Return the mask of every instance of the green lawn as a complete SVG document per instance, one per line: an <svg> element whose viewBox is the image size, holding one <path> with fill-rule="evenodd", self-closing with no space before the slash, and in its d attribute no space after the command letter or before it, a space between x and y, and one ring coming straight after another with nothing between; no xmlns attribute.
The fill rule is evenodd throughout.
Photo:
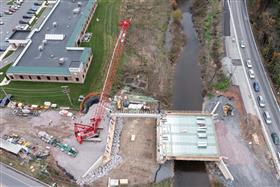
<svg viewBox="0 0 280 187"><path fill-rule="evenodd" d="M11 64L7 65L4 67L0 69L0 72L4 72L2 73L4 74L0 75L0 82L2 82L2 80L3 80L5 76L4 71L5 73L10 66L10 65Z"/></svg>
<svg viewBox="0 0 280 187"><path fill-rule="evenodd" d="M28 82L12 81L8 86L4 87L7 93L14 95L14 99L25 103L34 104L41 104L45 101L50 101L58 104L61 106L70 106L69 102L66 96L62 92L61 86L69 85L71 98L76 108L79 104L77 100L79 95L86 95L90 92L94 91L98 91L102 88L103 80L105 75L106 69L105 65L109 62L109 58L113 49L115 40L117 36L119 30L118 26L119 18L119 11L121 0L98 0L99 3L97 9L90 25L87 32L92 32L93 34L90 42L81 45L84 46L92 47L93 53L93 62L88 72L86 80L84 84L76 84L54 83L40 83ZM0 94L3 98L3 93ZM98 17L99 21L96 20Z"/></svg>

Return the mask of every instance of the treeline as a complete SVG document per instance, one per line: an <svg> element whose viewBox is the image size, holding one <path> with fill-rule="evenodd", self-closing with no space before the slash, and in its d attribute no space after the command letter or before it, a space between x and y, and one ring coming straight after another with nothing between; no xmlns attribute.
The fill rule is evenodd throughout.
<svg viewBox="0 0 280 187"><path fill-rule="evenodd" d="M260 45L262 54L265 59L267 68L270 74L270 76L275 85L275 88L280 92L280 0L250 0L249 2L251 23L253 24L256 35Z"/></svg>

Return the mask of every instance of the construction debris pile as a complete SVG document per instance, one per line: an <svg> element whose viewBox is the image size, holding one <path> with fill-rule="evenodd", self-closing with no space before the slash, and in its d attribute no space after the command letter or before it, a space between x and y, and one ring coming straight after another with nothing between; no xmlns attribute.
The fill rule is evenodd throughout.
<svg viewBox="0 0 280 187"><path fill-rule="evenodd" d="M120 164L122 160L121 156L118 155L120 144L120 137L123 126L123 123L121 119L118 119L117 124L115 128L114 136L113 140L111 156L111 160L105 164L101 166L100 166L94 170L90 171L86 176L82 177L76 181L78 183L76 184L82 185L89 184L95 181L99 178L104 176L110 172L113 168Z"/></svg>
<svg viewBox="0 0 280 187"><path fill-rule="evenodd" d="M3 140L11 143L17 145L21 146L20 152L18 154L21 158L26 160L28 161L45 159L48 157L50 153L49 148L44 148L37 146L34 145L30 142L24 138L16 134L13 134L9 135L5 135L3 136ZM6 151L11 151L7 147Z"/></svg>
<svg viewBox="0 0 280 187"><path fill-rule="evenodd" d="M159 102L151 97L134 95L126 93L128 92L127 90L123 90L121 94L115 96L113 102L114 104L115 102L116 110L119 111L139 112L155 112L155 111L159 112L160 108Z"/></svg>
<svg viewBox="0 0 280 187"><path fill-rule="evenodd" d="M53 104L50 102L44 102L44 105L40 106L41 105L26 105L20 102L13 102L11 101L7 106L7 107L12 109L12 113L17 116L21 116L26 117L31 115L32 116L39 116L41 111L44 110L50 109L55 109L57 108L57 104Z"/></svg>
<svg viewBox="0 0 280 187"><path fill-rule="evenodd" d="M75 148L71 147L67 144L62 143L57 139L52 136L51 136L47 133L45 131L41 131L38 133L38 137L45 142L57 148L63 152L70 156L75 157L77 156L78 152Z"/></svg>

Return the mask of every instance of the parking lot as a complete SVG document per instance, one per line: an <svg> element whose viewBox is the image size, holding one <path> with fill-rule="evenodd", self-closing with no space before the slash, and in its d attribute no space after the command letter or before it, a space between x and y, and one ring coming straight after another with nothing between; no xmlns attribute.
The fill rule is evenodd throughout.
<svg viewBox="0 0 280 187"><path fill-rule="evenodd" d="M2 49L6 49L8 47L8 43L5 41L12 33L14 28L15 29L19 24L20 26L19 21L22 20L24 15L27 15L27 11L34 6L34 2L39 2L36 0L25 0L16 10L15 8L11 15L10 15L4 12L6 11L9 11L11 5L6 4L9 2L6 0L0 0L0 15L1 13L0 22L1 22L0 27L0 46ZM0 51L0 55L2 51Z"/></svg>

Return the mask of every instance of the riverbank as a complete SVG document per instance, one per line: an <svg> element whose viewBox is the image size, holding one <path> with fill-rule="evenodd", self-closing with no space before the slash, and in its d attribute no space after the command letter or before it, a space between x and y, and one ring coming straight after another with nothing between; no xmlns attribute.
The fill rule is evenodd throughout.
<svg viewBox="0 0 280 187"><path fill-rule="evenodd" d="M122 18L132 18L132 23L128 34L121 67L119 68L120 76L119 87L128 86L135 92L138 92L155 97L161 101L163 105L167 106L171 93L171 84L172 66L169 60L168 53L164 46L165 35L172 9L169 0L148 0L150 1L143 0L139 1L123 0L121 11Z"/></svg>
<svg viewBox="0 0 280 187"><path fill-rule="evenodd" d="M221 60L224 56L225 52L224 49L222 23L223 1L215 0L208 1L204 0L195 1L197 0L192 0L192 7L191 11L193 15L193 20L195 28L197 32L201 47L199 62L201 64L202 70L201 68L203 87L203 96L209 95L216 90L225 90L229 87L230 83L229 79L226 77L221 69L222 65Z"/></svg>

